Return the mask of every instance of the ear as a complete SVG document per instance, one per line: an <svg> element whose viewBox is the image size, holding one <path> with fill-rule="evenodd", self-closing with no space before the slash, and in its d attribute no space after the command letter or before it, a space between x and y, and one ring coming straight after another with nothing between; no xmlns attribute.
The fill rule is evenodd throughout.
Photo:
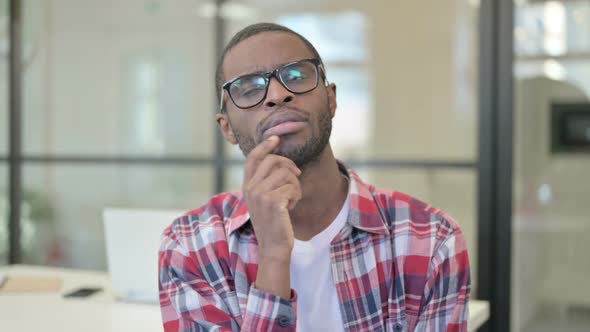
<svg viewBox="0 0 590 332"><path fill-rule="evenodd" d="M220 130L225 139L225 140L234 145L238 143L236 138L231 127L231 124L227 113L217 113L216 116L216 120Z"/></svg>
<svg viewBox="0 0 590 332"><path fill-rule="evenodd" d="M336 85L335 83L331 83L325 88L327 89L328 99L328 106L329 106L332 117L334 117L337 106L336 95Z"/></svg>

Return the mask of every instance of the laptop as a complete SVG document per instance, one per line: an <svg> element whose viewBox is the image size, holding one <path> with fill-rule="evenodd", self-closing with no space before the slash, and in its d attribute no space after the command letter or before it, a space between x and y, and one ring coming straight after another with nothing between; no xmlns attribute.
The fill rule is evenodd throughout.
<svg viewBox="0 0 590 332"><path fill-rule="evenodd" d="M116 299L130 302L159 303L158 276L158 252L163 231L167 227L178 217L184 215L187 211L175 210L125 209L106 208L103 212L103 217L107 255L107 263L112 285L112 289Z"/></svg>

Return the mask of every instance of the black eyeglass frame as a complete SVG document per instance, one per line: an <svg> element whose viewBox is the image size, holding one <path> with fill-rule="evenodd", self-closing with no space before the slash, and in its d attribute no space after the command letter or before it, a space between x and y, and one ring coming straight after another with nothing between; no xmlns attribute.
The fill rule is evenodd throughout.
<svg viewBox="0 0 590 332"><path fill-rule="evenodd" d="M270 83L271 78L275 77L280 84L287 90L295 94L304 94L314 90L318 86L320 77L325 81L325 85L328 86L329 82L327 81L323 64L319 58L312 58L310 59L303 59L284 64L277 68L271 71L258 73L247 74L239 76L228 81L223 84L221 89L220 106L219 112L223 111L224 93L226 91L232 102L237 108L245 110L255 107L261 103L266 99ZM243 107L239 106L235 101L229 89L232 84L238 80L251 76L261 76L265 81L265 91L263 96L259 102L251 106ZM316 81L313 87L303 92L296 92L290 89L283 81L279 73L283 68L302 62L309 62L314 65L316 73Z"/></svg>

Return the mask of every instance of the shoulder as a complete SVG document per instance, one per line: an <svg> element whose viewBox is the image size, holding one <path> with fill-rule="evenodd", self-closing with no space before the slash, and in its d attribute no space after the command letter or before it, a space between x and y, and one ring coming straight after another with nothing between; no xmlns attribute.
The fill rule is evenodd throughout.
<svg viewBox="0 0 590 332"><path fill-rule="evenodd" d="M207 245L214 244L220 241L226 241L226 228L229 221L234 216L236 211L242 200L242 194L238 192L225 192L214 196L205 204L200 207L190 211L174 220L163 232L162 247L166 246L167 242L175 245L180 246L189 251L198 251Z"/></svg>
<svg viewBox="0 0 590 332"><path fill-rule="evenodd" d="M364 183L353 171L349 170L356 184L359 195L364 198L364 206L375 204L376 208L367 210L378 211L381 219L389 231L394 252L394 256L398 259L406 259L410 257L413 262L422 262L426 268L436 257L447 255L448 247L452 246L458 250L465 251L466 247L464 237L458 222L445 212L415 197L399 191L379 188L373 185Z"/></svg>
<svg viewBox="0 0 590 332"><path fill-rule="evenodd" d="M373 187L372 194L380 210L385 216L385 221L394 233L404 233L415 237L434 236L442 240L453 234L461 233L460 227L457 221L445 212L419 199L405 193L397 191L386 190Z"/></svg>
<svg viewBox="0 0 590 332"><path fill-rule="evenodd" d="M459 224L452 217L443 211L419 199L400 191L379 188L377 186L365 183L352 169L347 169L354 184L353 192L363 201L361 207L360 203L358 209L366 208L367 211L378 211L383 222L393 236L404 236L417 239L432 238L443 240L453 234L462 233Z"/></svg>
<svg viewBox="0 0 590 332"><path fill-rule="evenodd" d="M394 260L401 265L400 268L407 274L425 277L433 273L437 266L447 261L458 261L467 271L469 266L467 248L464 236L458 222L446 213L410 195L400 192L374 188L373 192L376 203L378 204L390 231Z"/></svg>

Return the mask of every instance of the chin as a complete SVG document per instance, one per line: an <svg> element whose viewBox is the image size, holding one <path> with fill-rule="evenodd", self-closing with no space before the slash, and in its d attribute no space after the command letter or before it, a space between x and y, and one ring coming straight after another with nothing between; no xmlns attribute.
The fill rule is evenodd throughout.
<svg viewBox="0 0 590 332"><path fill-rule="evenodd" d="M288 135L280 136L280 142L278 146L277 151L282 152L288 152L292 151L292 152L300 150L307 144L309 143L309 139L305 139L305 138L299 135L293 134Z"/></svg>
<svg viewBox="0 0 590 332"><path fill-rule="evenodd" d="M295 157L301 149L303 145L299 146L295 146L281 147L272 152L274 154L285 157L292 160L296 158Z"/></svg>

